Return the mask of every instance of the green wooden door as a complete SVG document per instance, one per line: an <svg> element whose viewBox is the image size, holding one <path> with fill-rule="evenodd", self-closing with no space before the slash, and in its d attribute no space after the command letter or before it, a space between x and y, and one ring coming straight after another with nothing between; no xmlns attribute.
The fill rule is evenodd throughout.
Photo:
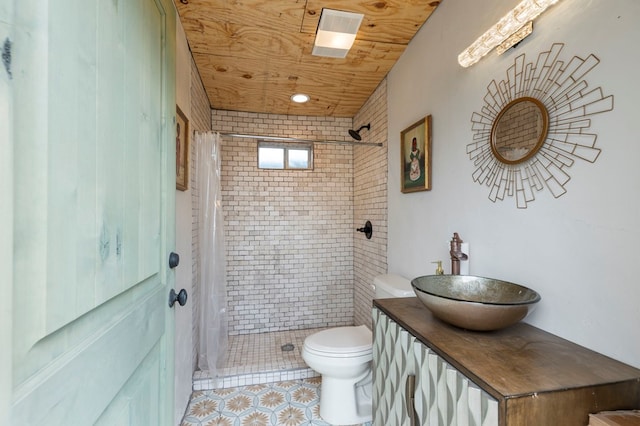
<svg viewBox="0 0 640 426"><path fill-rule="evenodd" d="M175 160L174 135L175 99L175 11L171 0L16 0L12 82L14 117L14 184L12 358L11 423L17 425L169 425L173 419L173 312L166 303L173 281L173 273L168 266L168 257L174 245Z"/></svg>
<svg viewBox="0 0 640 426"><path fill-rule="evenodd" d="M4 306L0 308L0 364L0 425L9 424L11 385L11 343L11 325L12 321L11 310L5 307L11 306L13 274L13 165L12 142L13 127L12 118L13 114L10 70L3 65L0 68L0 270L2 274L0 281L0 292L4 299ZM0 1L0 44L4 53L5 41L9 49L13 35L13 5L11 1Z"/></svg>

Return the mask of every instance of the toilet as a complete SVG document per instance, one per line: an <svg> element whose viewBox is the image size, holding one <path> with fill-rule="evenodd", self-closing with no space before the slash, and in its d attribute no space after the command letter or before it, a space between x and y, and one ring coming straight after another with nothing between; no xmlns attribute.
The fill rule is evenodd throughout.
<svg viewBox="0 0 640 426"><path fill-rule="evenodd" d="M372 333L366 325L330 328L313 334L305 339L302 351L302 357L309 367L323 376L320 392L320 416L327 422L333 425L349 425L371 421L372 417L372 372L371 368L372 352ZM387 274L374 277L372 286L376 298L416 297L409 280L398 275Z"/></svg>

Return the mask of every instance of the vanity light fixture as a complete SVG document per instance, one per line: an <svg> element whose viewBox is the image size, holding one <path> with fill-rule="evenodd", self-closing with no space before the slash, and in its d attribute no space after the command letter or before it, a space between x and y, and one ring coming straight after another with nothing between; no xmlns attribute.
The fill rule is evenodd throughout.
<svg viewBox="0 0 640 426"><path fill-rule="evenodd" d="M468 67L476 63L485 55L493 49L500 45L498 54L500 54L526 37L532 32L532 21L550 6L558 2L560 0L524 0L501 19L458 56L458 61L461 66Z"/></svg>
<svg viewBox="0 0 640 426"><path fill-rule="evenodd" d="M364 16L364 14L341 11L329 9L323 9L317 31L312 54L316 56L321 56L337 58L345 58L349 50L352 46L355 40L357 32Z"/></svg>
<svg viewBox="0 0 640 426"><path fill-rule="evenodd" d="M510 36L504 41L496 47L496 54L501 55L506 51L517 44L533 32L533 23L534 22L530 21L517 31Z"/></svg>
<svg viewBox="0 0 640 426"><path fill-rule="evenodd" d="M309 95L301 93L296 93L291 96L291 100L296 103L305 103L309 101L310 99Z"/></svg>

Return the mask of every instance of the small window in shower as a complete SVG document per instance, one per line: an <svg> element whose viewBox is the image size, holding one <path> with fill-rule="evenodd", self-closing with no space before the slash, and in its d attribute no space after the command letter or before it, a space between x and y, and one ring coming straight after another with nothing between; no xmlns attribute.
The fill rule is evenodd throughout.
<svg viewBox="0 0 640 426"><path fill-rule="evenodd" d="M258 167L262 169L299 169L306 170L313 169L313 144L279 144L261 141L258 144Z"/></svg>

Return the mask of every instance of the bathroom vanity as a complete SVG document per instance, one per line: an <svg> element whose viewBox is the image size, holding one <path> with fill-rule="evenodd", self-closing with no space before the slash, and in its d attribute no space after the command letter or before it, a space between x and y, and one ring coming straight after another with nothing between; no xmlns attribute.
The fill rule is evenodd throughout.
<svg viewBox="0 0 640 426"><path fill-rule="evenodd" d="M491 332L473 332L451 326L435 318L417 298L374 299L373 318L374 323L373 362L374 379L373 392L373 425L480 425L487 426L540 425L585 426L589 423L588 414L608 410L640 408L640 370L590 350L524 323L519 323L505 329Z"/></svg>

